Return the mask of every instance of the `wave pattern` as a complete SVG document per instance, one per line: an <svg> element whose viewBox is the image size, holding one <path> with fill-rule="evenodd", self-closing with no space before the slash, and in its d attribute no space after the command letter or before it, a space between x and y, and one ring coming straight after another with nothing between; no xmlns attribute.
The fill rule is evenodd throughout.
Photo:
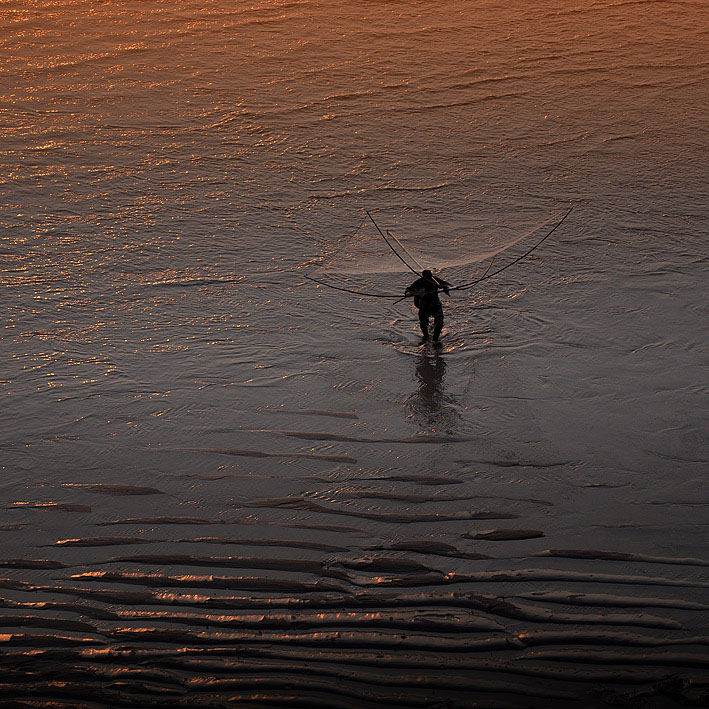
<svg viewBox="0 0 709 709"><path fill-rule="evenodd" d="M652 698L657 703L700 706L709 687L709 633L702 633L709 606L698 597L709 585L702 560L589 549L553 549L547 544L554 531L519 529L519 519L538 519L539 500L509 499L514 514L493 512L478 500L485 512L470 512L474 483L469 479L456 485L457 496L431 494L429 481L403 483L384 474L369 479L355 503L339 484L321 486L312 495L332 502L302 506L303 497L243 500L238 507L278 516L249 522L276 524L265 538L203 536L204 526L240 523L226 506L222 520L155 517L121 520L130 526L130 535L58 539L40 556L0 560L5 576L0 578L1 706L73 706L90 692L92 706L221 706L235 701L246 706L425 706L442 702L454 707L565 707L595 697L595 706L613 706ZM378 520L377 537L354 542L348 531L330 531L328 544L285 534L292 509L306 515L317 531L317 520ZM114 486L108 494L147 498L146 488ZM445 505L446 515L414 515L410 510ZM176 535L176 531L199 525L200 536ZM487 519L516 519L491 531ZM120 549L137 544L147 551L126 554ZM365 456L376 455L377 445L368 444Z"/></svg>

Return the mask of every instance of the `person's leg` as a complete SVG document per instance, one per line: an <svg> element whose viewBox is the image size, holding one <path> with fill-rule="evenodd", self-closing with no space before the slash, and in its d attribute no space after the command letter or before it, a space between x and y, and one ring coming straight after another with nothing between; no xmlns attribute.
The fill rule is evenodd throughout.
<svg viewBox="0 0 709 709"><path fill-rule="evenodd" d="M424 339L428 339L428 328L429 312L421 307L418 312L420 326L422 334Z"/></svg>
<svg viewBox="0 0 709 709"><path fill-rule="evenodd" d="M433 314L434 318L434 327L433 338L434 342L438 341L443 325L444 319L442 307L440 303Z"/></svg>

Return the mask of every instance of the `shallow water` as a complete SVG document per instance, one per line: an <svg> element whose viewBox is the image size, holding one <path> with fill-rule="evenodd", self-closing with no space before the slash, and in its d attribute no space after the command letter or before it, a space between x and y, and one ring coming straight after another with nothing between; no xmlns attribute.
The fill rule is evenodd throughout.
<svg viewBox="0 0 709 709"><path fill-rule="evenodd" d="M707 225L707 6L704 2L366 3L353 7L326 1L231 3L196 1L176 3L5 2L1 8L0 102L2 331L2 505L0 706L319 706L602 707L624 702L651 707L706 701L709 588L707 536ZM357 264L358 274L332 276L355 287L398 293L414 278L381 246L365 209L435 268L455 284L473 279L488 267L477 258L571 206L571 216L533 255L477 288L445 299L446 327L441 349L419 347L415 314L408 303L365 299L310 284L301 275L335 263Z"/></svg>

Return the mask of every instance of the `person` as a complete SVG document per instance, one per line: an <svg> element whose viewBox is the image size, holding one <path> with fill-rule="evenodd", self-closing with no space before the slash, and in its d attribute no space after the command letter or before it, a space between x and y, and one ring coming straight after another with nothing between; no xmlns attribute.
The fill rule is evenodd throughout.
<svg viewBox="0 0 709 709"><path fill-rule="evenodd" d="M427 269L422 271L421 277L412 283L405 291L405 297L414 296L414 304L418 309L419 320L424 342L429 339L429 318L434 317L433 343L438 343L444 320L442 305L438 296L438 291L441 290L448 295L450 283L433 275L431 271Z"/></svg>

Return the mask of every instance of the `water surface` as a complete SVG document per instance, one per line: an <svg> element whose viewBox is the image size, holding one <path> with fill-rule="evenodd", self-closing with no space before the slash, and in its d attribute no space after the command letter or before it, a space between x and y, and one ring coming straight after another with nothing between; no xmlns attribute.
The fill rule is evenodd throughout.
<svg viewBox="0 0 709 709"><path fill-rule="evenodd" d="M8 2L0 8L0 152L3 416L1 420L2 706L75 706L90 687L93 706L368 706L603 707L627 701L650 707L706 701L707 685L707 369L707 5L702 2L334 2ZM384 292L401 292L413 278L381 245L364 209L405 242L452 283L468 282L488 266L475 257L574 205L570 218L534 255L477 288L445 299L446 329L441 350L421 348L411 304L367 299L315 286L301 276L337 262L359 267L336 281ZM511 260L531 243L525 239L508 252Z"/></svg>

